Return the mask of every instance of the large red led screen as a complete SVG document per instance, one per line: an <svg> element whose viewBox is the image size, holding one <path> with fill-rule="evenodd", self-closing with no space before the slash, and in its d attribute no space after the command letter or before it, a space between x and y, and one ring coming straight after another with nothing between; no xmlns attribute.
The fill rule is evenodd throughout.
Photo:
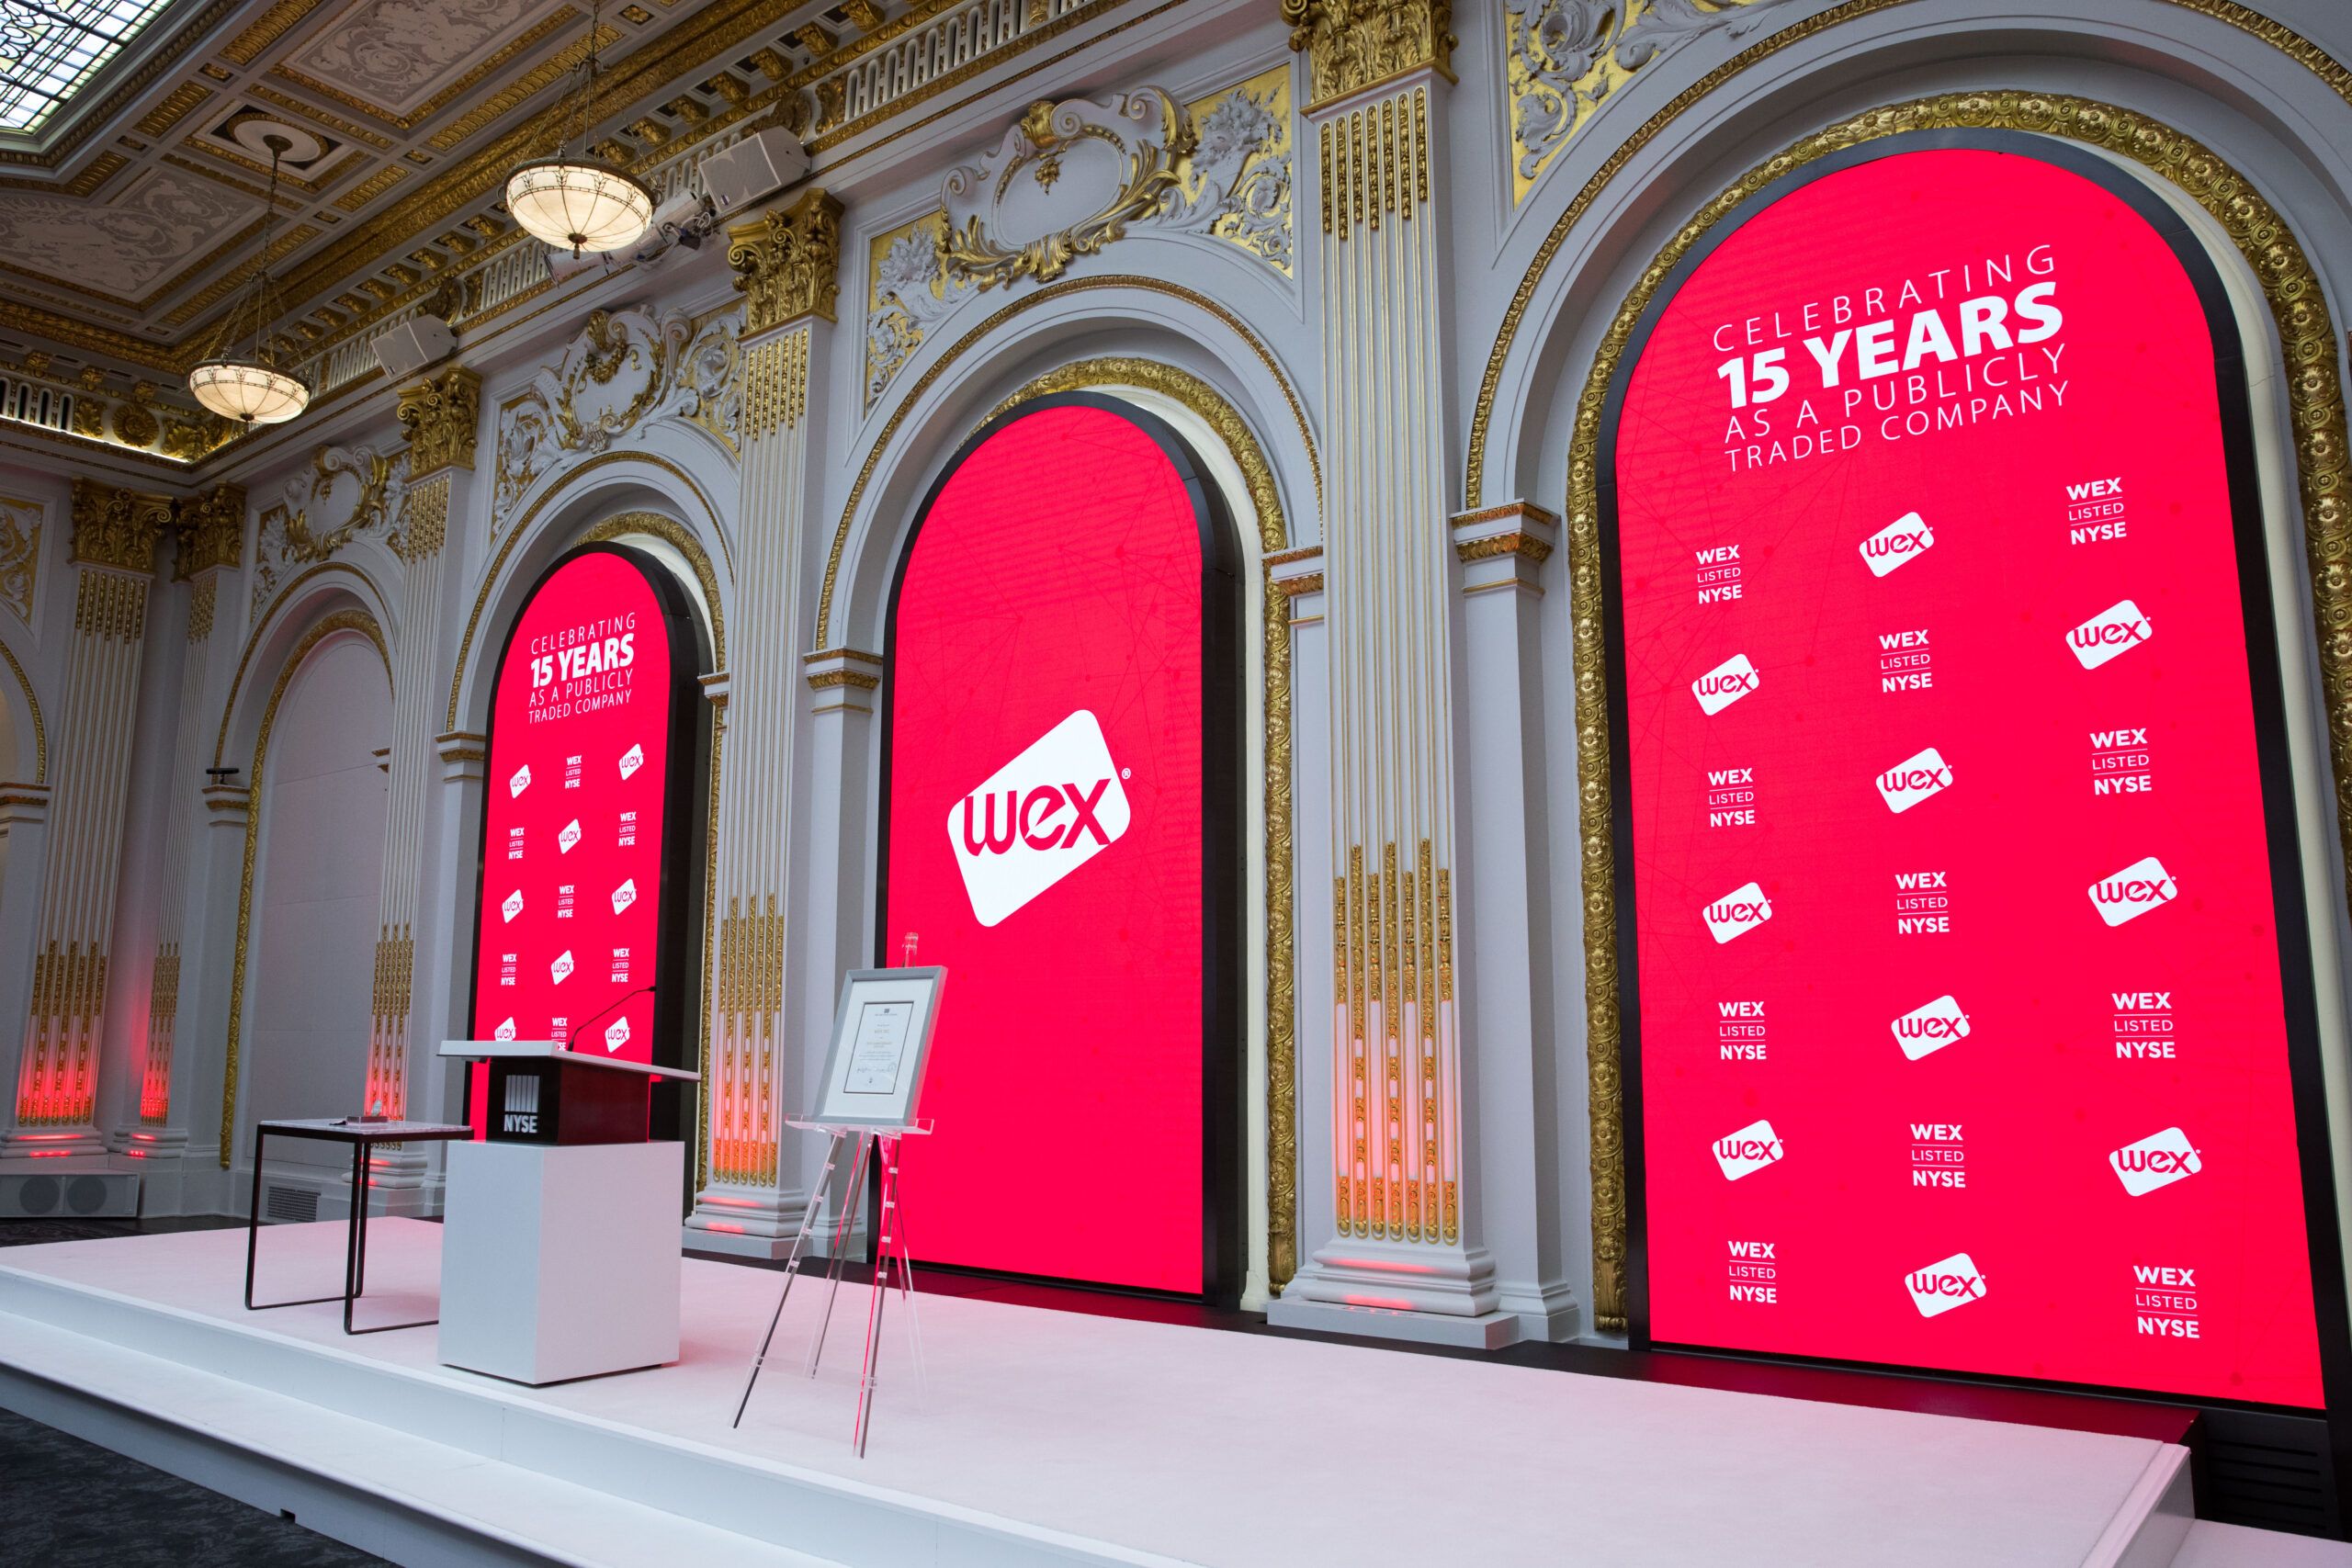
<svg viewBox="0 0 2352 1568"><path fill-rule="evenodd" d="M2301 1406L2323 1404L2281 954L2282 931L2248 650L2248 597L2233 486L2234 347L2168 236L2108 179L2018 152L1943 144L1839 166L1761 205L1670 287L1617 394L1610 491L1638 977L1639 1105L1649 1334L1656 1340Z"/></svg>
<svg viewBox="0 0 2352 1568"><path fill-rule="evenodd" d="M883 961L896 964L911 932L920 963L944 964L951 975L921 1100L936 1133L910 1142L904 1168L910 1238L916 1255L944 1263L1189 1293L1204 1291L1205 943L1212 915L1204 873L1206 841L1204 497L1180 458L1137 420L1083 398L1049 403L1000 425L964 456L929 502L903 567L890 631Z"/></svg>
<svg viewBox="0 0 2352 1568"><path fill-rule="evenodd" d="M655 994L662 931L663 854L677 665L689 652L673 647L661 596L636 552L599 546L565 559L538 585L515 624L496 678L484 812L474 993L474 1036L482 1039L556 1039L581 1050L638 1062L654 1062L660 1018L673 1000ZM469 1117L481 1135L485 1074L475 1070Z"/></svg>

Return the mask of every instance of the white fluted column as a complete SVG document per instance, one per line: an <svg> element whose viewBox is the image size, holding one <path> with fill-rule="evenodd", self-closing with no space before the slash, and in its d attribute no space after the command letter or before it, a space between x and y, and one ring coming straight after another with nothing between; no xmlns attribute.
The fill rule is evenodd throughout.
<svg viewBox="0 0 2352 1568"><path fill-rule="evenodd" d="M712 894L716 947L704 1099L708 1159L687 1224L691 1246L775 1258L787 1251L807 1200L782 1118L797 1107L789 1088L786 985L798 686L796 650L802 646L802 554L810 502L808 389L833 321L839 264L839 202L814 188L786 206L729 228L729 259L745 296L741 344L742 407L735 592L737 623L761 631L737 640L723 685L712 688L718 860Z"/></svg>
<svg viewBox="0 0 2352 1568"><path fill-rule="evenodd" d="M408 474L402 513L390 544L402 563L400 617L395 632L385 842L379 894L379 933L374 959L369 1048L363 1093L367 1110L398 1117L410 1114L412 1080L421 1045L414 1033L416 957L421 935L429 941L447 920L446 909L428 921L423 898L434 860L430 840L442 784L444 566L449 519L462 505L477 443L481 377L460 366L401 391L397 413L409 436ZM395 1145L379 1151L370 1179L389 1209L426 1207L413 1193L425 1185L434 1151L426 1145ZM421 1043L426 1055L438 1041Z"/></svg>
<svg viewBox="0 0 2352 1568"><path fill-rule="evenodd" d="M13 1127L0 1142L0 1155L97 1152L104 1145L94 1121L107 971L130 778L148 598L156 541L171 513L169 501L77 479L74 487L72 558L76 569L76 605L62 703L50 725L55 746L51 823L34 950L32 995L12 1101Z"/></svg>
<svg viewBox="0 0 2352 1568"><path fill-rule="evenodd" d="M1446 282L1441 135L1449 39L1443 6L1408 0L1363 18L1332 6L1306 7L1292 38L1306 52L1322 228L1317 255L1326 419L1325 570L1331 732L1331 865L1328 905L1335 952L1331 1072L1321 1088L1335 1113L1333 1160L1319 1178L1330 1190L1334 1221L1269 1314L1276 1323L1492 1348L1518 1337L1519 1318L1498 1309L1493 1262L1480 1241L1468 1142L1475 1136L1472 1018L1456 981L1464 908L1458 904L1457 685L1452 548L1446 536L1448 393L1442 342Z"/></svg>

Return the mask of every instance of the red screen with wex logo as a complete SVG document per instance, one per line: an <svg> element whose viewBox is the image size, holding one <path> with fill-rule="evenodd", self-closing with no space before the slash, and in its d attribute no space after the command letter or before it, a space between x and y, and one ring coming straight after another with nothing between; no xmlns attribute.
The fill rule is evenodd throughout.
<svg viewBox="0 0 2352 1568"><path fill-rule="evenodd" d="M956 468L925 511L897 594L890 647L885 961L899 963L905 933L916 933L918 961L950 972L919 1108L937 1130L905 1145L905 1211L914 1256L951 1264L1185 1292L1203 1290L1203 525L1194 498L1167 454L1137 423L1100 407L1056 404L1001 425Z"/></svg>
<svg viewBox="0 0 2352 1568"><path fill-rule="evenodd" d="M569 1041L576 1049L641 1063L653 1060L656 965L673 658L660 601L647 575L619 550L595 549L571 558L544 581L520 614L497 676L487 773L474 996L476 1038ZM485 1127L485 1074L474 1070L469 1115L479 1137Z"/></svg>
<svg viewBox="0 0 2352 1568"><path fill-rule="evenodd" d="M1904 152L1826 174L1756 211L1685 276L1642 344L1611 436L1635 922L1649 1333L1657 1340L2306 1406L2323 1404L2284 1005L2276 908L2215 346L2203 301L2165 236L2105 184L2041 160L1986 149Z"/></svg>

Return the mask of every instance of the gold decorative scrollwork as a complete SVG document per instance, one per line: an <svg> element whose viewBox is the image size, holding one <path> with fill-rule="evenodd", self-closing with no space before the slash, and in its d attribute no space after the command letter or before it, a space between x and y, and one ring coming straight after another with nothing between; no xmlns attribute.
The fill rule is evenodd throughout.
<svg viewBox="0 0 2352 1568"><path fill-rule="evenodd" d="M940 271L952 283L969 283L983 290L1028 277L1046 284L1058 277L1077 256L1094 254L1126 233L1127 224L1157 216L1182 195L1183 165L1196 147L1196 135L1187 108L1159 88L1147 88L1100 104L1085 99L1034 102L1001 145L979 164L951 170L944 184L949 220L936 242ZM1013 245L990 236L982 208L993 209L1017 174L1027 168L1044 189L1051 190L1066 148L1080 141L1101 141L1125 158L1124 178L1102 208L1070 225ZM1117 121L1144 123L1157 113L1158 135L1122 133ZM992 198L975 194L992 188Z"/></svg>
<svg viewBox="0 0 2352 1568"><path fill-rule="evenodd" d="M412 479L447 468L473 469L478 435L481 376L463 367L452 367L441 374L401 389L396 415L410 437L409 470Z"/></svg>
<svg viewBox="0 0 2352 1568"><path fill-rule="evenodd" d="M743 335L749 336L809 315L834 321L841 261L841 203L821 188L811 187L788 207L775 209L751 221L729 226L729 264L737 272L736 288L744 295Z"/></svg>
<svg viewBox="0 0 2352 1568"><path fill-rule="evenodd" d="M71 559L76 563L144 573L152 570L155 546L162 531L171 521L173 507L169 498L119 489L84 477L73 480L71 509Z"/></svg>

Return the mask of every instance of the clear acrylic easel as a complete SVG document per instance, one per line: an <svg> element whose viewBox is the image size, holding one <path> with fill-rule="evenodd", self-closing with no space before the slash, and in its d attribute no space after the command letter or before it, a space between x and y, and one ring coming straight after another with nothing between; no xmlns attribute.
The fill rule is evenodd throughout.
<svg viewBox="0 0 2352 1568"><path fill-rule="evenodd" d="M876 1375L883 1309L894 1264L898 1288L908 1316L918 1378L927 1385L912 1285L912 1271L899 1209L898 1182L900 1141L906 1136L929 1134L933 1125L928 1118L891 1126L856 1126L787 1118L786 1126L831 1135L823 1169L804 1210L804 1217L787 1260L778 1303L750 1373L732 1426L738 1427L770 1348L824 1197L831 1188L845 1139L856 1139L849 1179L839 1204L823 1312L808 1352L807 1372L815 1377L842 1279L849 1230L863 1195L869 1159L878 1172L881 1207L853 1447L857 1457L865 1454Z"/></svg>

